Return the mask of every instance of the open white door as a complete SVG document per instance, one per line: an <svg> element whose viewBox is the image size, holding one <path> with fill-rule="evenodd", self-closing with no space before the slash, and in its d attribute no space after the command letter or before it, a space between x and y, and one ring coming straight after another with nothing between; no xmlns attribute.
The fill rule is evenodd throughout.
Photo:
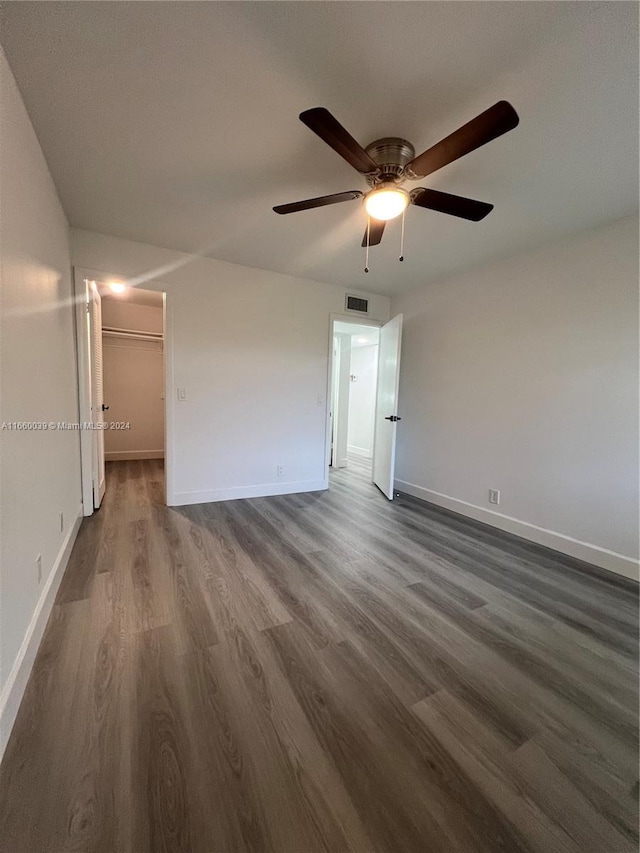
<svg viewBox="0 0 640 853"><path fill-rule="evenodd" d="M105 472L104 433L103 429L104 417L102 339L101 299L96 283L92 282L90 286L87 318L88 326L90 365L92 437L92 461L93 503L95 509L99 508L105 492Z"/></svg>
<svg viewBox="0 0 640 853"><path fill-rule="evenodd" d="M389 500L393 500L396 435L398 417L397 410L401 348L402 322L401 313L381 327L379 343L378 382L375 417L375 426L373 460L373 481Z"/></svg>

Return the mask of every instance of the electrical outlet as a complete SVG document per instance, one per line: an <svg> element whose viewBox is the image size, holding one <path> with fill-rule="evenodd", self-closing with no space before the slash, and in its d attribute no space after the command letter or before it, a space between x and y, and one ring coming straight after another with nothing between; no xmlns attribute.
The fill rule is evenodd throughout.
<svg viewBox="0 0 640 853"><path fill-rule="evenodd" d="M500 490L494 489L489 489L489 503L498 505L500 502Z"/></svg>
<svg viewBox="0 0 640 853"><path fill-rule="evenodd" d="M276 474L277 478L282 478L284 475L284 466L282 465L277 465L276 468Z"/></svg>
<svg viewBox="0 0 640 853"><path fill-rule="evenodd" d="M64 532L64 513L61 511L59 514L59 521L60 533Z"/></svg>
<svg viewBox="0 0 640 853"><path fill-rule="evenodd" d="M36 571L37 583L40 584L42 579L42 558L40 554L36 557Z"/></svg>

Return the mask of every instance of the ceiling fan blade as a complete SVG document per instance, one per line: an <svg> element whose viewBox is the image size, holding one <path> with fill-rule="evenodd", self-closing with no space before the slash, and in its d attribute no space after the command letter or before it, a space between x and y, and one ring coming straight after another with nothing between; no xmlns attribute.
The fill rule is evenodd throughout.
<svg viewBox="0 0 640 853"><path fill-rule="evenodd" d="M471 199L426 188L417 188L411 192L411 203L418 206L473 221L480 221L488 215L493 208L492 204Z"/></svg>
<svg viewBox="0 0 640 853"><path fill-rule="evenodd" d="M378 245L381 241L385 227L386 221L370 218L369 239L369 246ZM367 230L365 230L364 236L361 244L362 248L367 246Z"/></svg>
<svg viewBox="0 0 640 853"><path fill-rule="evenodd" d="M354 190L345 192L319 197L273 207L274 212L281 214L287 214L342 202L355 199L362 197L363 193L358 190Z"/></svg>
<svg viewBox="0 0 640 853"><path fill-rule="evenodd" d="M378 170L378 165L371 157L334 117L329 111L321 107L317 107L302 112L299 117L301 121L359 172L365 174Z"/></svg>
<svg viewBox="0 0 640 853"><path fill-rule="evenodd" d="M412 160L405 168L407 175L417 177L424 177L478 148L516 127L520 120L513 107L507 101L500 101Z"/></svg>

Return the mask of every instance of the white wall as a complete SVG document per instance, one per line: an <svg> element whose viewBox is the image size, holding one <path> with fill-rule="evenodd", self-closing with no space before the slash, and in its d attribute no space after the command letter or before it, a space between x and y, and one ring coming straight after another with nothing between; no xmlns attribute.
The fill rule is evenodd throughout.
<svg viewBox="0 0 640 853"><path fill-rule="evenodd" d="M375 404L376 393L378 349L377 344L368 346L353 346L351 353L351 373L356 379L350 383L349 406L348 441L349 452L354 452L368 457L372 457L373 447Z"/></svg>
<svg viewBox="0 0 640 853"><path fill-rule="evenodd" d="M159 458L164 457L164 371L162 342L104 335L103 342L104 401L110 407L104 418L109 422L129 423L131 428L104 431L106 461ZM140 305L112 297L103 297L102 304L103 327L163 333L163 306Z"/></svg>
<svg viewBox="0 0 640 853"><path fill-rule="evenodd" d="M6 60L0 50L0 261L1 267L0 422L78 421L77 391L67 223L41 151ZM0 708L0 756L4 749L64 565L81 517L81 500L78 432L68 431L14 431L0 430ZM37 583L36 556L42 556L42 581ZM59 512L64 515L64 529L60 529Z"/></svg>
<svg viewBox="0 0 640 853"><path fill-rule="evenodd" d="M140 287L167 291L167 371L172 397L169 408L168 436L171 444L168 476L169 500L181 504L248 496L320 489L326 485L326 418L330 314L344 312L344 289L279 274L203 258L88 232L72 230L72 257L76 267L141 279ZM371 318L386 321L390 304L387 297L371 296ZM186 389L186 401L176 402L176 388ZM281 478L275 473L278 464L284 468Z"/></svg>
<svg viewBox="0 0 640 853"><path fill-rule="evenodd" d="M392 301L392 313L403 312L405 321L400 387L400 416L396 475L398 488L627 575L637 575L638 535L638 219L632 218L428 286ZM488 506L488 488L501 489L500 507Z"/></svg>
<svg viewBox="0 0 640 853"><path fill-rule="evenodd" d="M139 304L113 296L102 296L102 321L103 327L108 327L124 329L130 329L159 334L163 333L163 311L162 306Z"/></svg>
<svg viewBox="0 0 640 853"><path fill-rule="evenodd" d="M338 468L347 467L349 410L350 373L351 365L351 335L334 331L334 369L332 420L333 439L332 454L332 466Z"/></svg>

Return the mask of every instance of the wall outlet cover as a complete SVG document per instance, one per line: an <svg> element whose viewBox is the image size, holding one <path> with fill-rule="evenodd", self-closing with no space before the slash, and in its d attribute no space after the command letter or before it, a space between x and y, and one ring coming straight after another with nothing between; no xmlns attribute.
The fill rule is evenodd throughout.
<svg viewBox="0 0 640 853"><path fill-rule="evenodd" d="M489 489L489 502L496 505L500 503L500 490L494 489Z"/></svg>

